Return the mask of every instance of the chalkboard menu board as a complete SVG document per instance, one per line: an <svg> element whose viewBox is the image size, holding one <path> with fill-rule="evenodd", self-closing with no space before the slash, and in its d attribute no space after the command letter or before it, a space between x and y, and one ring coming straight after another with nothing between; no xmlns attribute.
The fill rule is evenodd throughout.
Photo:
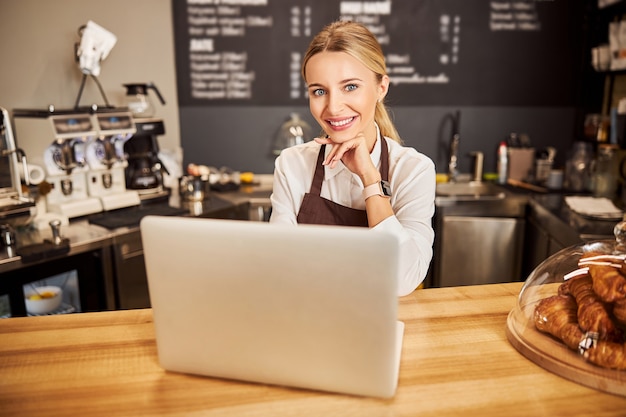
<svg viewBox="0 0 626 417"><path fill-rule="evenodd" d="M300 76L301 59L313 35L332 20L345 19L363 22L377 36L385 54L392 85L386 100L393 106L446 105L470 105L565 106L573 104L575 99L575 72L579 55L574 34L578 32L566 0L390 0L368 1L308 0L177 0L173 4L179 104L183 106L212 106L303 105L307 103L304 84Z"/></svg>

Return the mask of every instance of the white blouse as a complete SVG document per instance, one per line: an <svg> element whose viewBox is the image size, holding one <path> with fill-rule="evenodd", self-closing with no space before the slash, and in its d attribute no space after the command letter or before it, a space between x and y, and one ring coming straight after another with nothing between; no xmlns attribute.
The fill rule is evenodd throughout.
<svg viewBox="0 0 626 417"><path fill-rule="evenodd" d="M412 148L403 146L391 139L386 139L389 146L389 180L392 192L390 201L394 214L377 225L371 230L383 230L394 234L399 238L400 244L399 286L397 295L402 296L411 293L426 277L433 253L434 230L431 223L435 208L436 173L434 164L431 159ZM297 225L296 219L304 196L310 189L320 146L314 140L303 144L284 149L276 159L271 199L272 209L270 222ZM320 196L345 206L365 210L365 202L362 196L363 186L359 177L339 162L334 168L324 167L325 173ZM379 169L381 149L379 139L370 156ZM332 146L327 146L326 153L330 152Z"/></svg>

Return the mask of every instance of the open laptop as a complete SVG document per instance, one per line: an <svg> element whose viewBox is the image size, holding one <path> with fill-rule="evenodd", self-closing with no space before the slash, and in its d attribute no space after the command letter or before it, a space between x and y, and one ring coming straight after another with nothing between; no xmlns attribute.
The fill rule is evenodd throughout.
<svg viewBox="0 0 626 417"><path fill-rule="evenodd" d="M398 241L392 235L363 228L328 226L283 226L260 222L156 216L146 216L140 224L160 364L165 370L230 379L366 396L390 398L396 391L404 325L397 320L397 287Z"/></svg>

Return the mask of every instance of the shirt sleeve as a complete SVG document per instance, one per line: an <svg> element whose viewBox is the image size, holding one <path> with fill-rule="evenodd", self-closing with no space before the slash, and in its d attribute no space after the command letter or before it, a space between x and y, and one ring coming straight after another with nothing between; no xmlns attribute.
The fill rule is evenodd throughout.
<svg viewBox="0 0 626 417"><path fill-rule="evenodd" d="M395 215L389 217L374 227L373 230L382 230L393 234L398 237L400 243L398 296L407 295L416 289L423 281L427 274L433 254L434 231L432 225L432 219L435 209L434 205L436 184L436 174L434 165L431 160L420 154L418 159L410 158L396 164L395 171L392 177L392 185L393 195L391 203Z"/></svg>
<svg viewBox="0 0 626 417"><path fill-rule="evenodd" d="M299 147L292 147L282 151L280 155L276 158L273 179L273 189L270 198L272 209L269 221L274 224L286 224L297 225L297 214L300 208L301 202L307 189L306 184L311 182L310 175L306 174L312 169L310 159L305 156L307 154Z"/></svg>
<svg viewBox="0 0 626 417"><path fill-rule="evenodd" d="M291 195L287 192L288 184L285 175L282 173L275 171L274 175L273 190L270 200L272 209L270 217L270 223L275 224L297 224L297 220L295 212L291 207L293 207L293 203Z"/></svg>

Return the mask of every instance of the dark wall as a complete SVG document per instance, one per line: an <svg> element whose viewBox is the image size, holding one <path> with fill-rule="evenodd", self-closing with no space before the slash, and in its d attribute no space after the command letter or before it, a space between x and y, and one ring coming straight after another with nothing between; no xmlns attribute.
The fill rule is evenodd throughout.
<svg viewBox="0 0 626 417"><path fill-rule="evenodd" d="M474 151L482 151L485 155L485 172L495 172L495 154L497 144L511 132L523 132L528 134L536 147L554 146L558 149L557 162L562 164L567 150L574 136L573 130L575 114L574 108L562 107L549 108L509 107L403 107L391 109L398 129L406 145L411 146L431 157L436 164L438 172L446 172L447 145L450 137L449 115L457 110L461 111L460 133L461 137L460 150L461 155L460 168L462 172L470 172L471 162L468 153ZM308 107L229 107L217 108L194 107L181 109L180 118L185 162L204 163L216 167L227 166L236 170L264 173L272 173L274 160L271 150L272 141L281 124L288 119L291 111L297 111L317 130L317 126L308 112Z"/></svg>
<svg viewBox="0 0 626 417"><path fill-rule="evenodd" d="M350 17L368 19L377 30L387 56L404 57L407 62L397 65L388 61L392 83L387 99L398 129L407 146L412 146L434 159L438 172L445 172L450 128L448 115L460 110L461 155L460 168L464 173L470 170L469 151L482 151L485 155L485 171L495 171L495 148L511 132L529 134L533 146L540 149L550 145L557 148L557 163L562 164L567 150L577 134L576 122L579 118L581 56L580 5L564 0L536 2L473 0L401 0L374 2L344 2L336 0L273 0L262 6L233 8L234 17L252 16L271 19L271 28L237 27L242 36L219 35L225 26L210 18L219 9L204 1L202 7L191 10L182 2L174 2L177 71L180 111L181 139L185 164L192 162L264 173L273 172L272 141L280 126L293 111L300 113L317 132L318 127L310 116L300 83L298 62L294 62L293 53L303 53L310 38L299 31L306 27L314 34L325 24L341 16L342 4L388 4L391 14L364 13ZM236 75L251 75L252 83L238 83L237 99L214 98L194 80L233 75L232 71L199 65L233 53L246 58ZM432 78L443 82L415 81ZM294 23L300 34L293 37ZM442 25L442 15L450 20ZM192 42L201 49L192 50Z"/></svg>

